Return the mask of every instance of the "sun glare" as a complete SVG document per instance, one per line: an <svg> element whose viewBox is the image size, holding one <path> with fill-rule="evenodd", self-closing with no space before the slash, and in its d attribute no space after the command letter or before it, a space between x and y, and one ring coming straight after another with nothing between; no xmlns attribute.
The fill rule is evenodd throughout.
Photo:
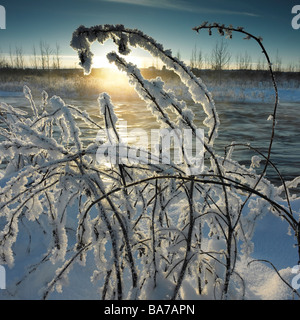
<svg viewBox="0 0 300 320"><path fill-rule="evenodd" d="M109 62L106 56L94 56L93 59L93 67L96 68L111 68L116 70L117 69L114 63L109 63ZM141 68L146 66L146 62L145 60L144 62L142 57L134 56L128 56L124 59L128 62L130 62L136 65L137 65L137 67Z"/></svg>
<svg viewBox="0 0 300 320"><path fill-rule="evenodd" d="M135 96L135 92L132 86L129 85L128 79L125 73L119 70L114 63L109 63L108 59L104 55L98 56L95 55L93 59L93 68L99 69L99 75L98 77L99 81L99 85L103 90L107 91L110 95L120 97L131 97ZM134 55L130 55L123 57L127 62L131 62L139 68L145 68L149 66L149 62L145 57Z"/></svg>
<svg viewBox="0 0 300 320"><path fill-rule="evenodd" d="M116 69L116 65L109 63L107 58L107 54L113 51L117 51L114 43L110 39L103 45L99 45L99 43L92 44L91 49L94 55L93 60L93 68L111 68ZM153 59L148 53L143 50L139 48L131 48L130 54L126 56L122 56L126 61L135 64L139 68L147 68L153 64Z"/></svg>
<svg viewBox="0 0 300 320"><path fill-rule="evenodd" d="M107 92L111 95L117 97L135 97L136 94L132 86L129 85L127 75L123 72L119 71L115 64L109 62L106 56L109 52L116 51L116 47L112 41L108 40L104 45L100 45L97 43L93 44L91 50L94 54L93 59L93 64L92 68L97 70L94 74L98 78L99 87L102 90ZM134 64L140 69L147 68L154 65L155 60L148 53L143 50L139 48L131 48L132 50L129 55L122 56L126 61Z"/></svg>
<svg viewBox="0 0 300 320"><path fill-rule="evenodd" d="M101 64L99 69L95 74L98 80L97 81L101 90L106 92L114 98L125 98L132 97L135 93L133 87L129 85L128 79L125 73L118 70L115 65L110 65L107 61L107 64ZM95 69L97 67L94 65Z"/></svg>

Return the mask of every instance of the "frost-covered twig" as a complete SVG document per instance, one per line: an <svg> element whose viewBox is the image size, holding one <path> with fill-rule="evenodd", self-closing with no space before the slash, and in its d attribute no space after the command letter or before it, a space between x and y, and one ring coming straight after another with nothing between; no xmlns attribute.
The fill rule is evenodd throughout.
<svg viewBox="0 0 300 320"><path fill-rule="evenodd" d="M261 49L268 63L269 70L275 94L275 98L273 111L272 118L272 127L270 139L267 156L267 160L261 174L259 179L257 180L256 187L262 179L267 169L271 155L271 151L275 135L276 118L279 98L278 97L278 90L277 85L272 67L272 63L266 50L262 43L262 38L255 36L249 32L245 31L243 27L239 27L235 28L232 26L225 27L225 24L221 25L217 23L209 24L208 25L206 21L199 26L192 29L198 32L203 29L208 29L210 35L212 29L217 29L221 35L224 35L224 30L228 36L232 39L232 32L236 32L241 33L246 35L245 39L250 40L248 39L253 39L257 42ZM246 199L242 208L246 205L247 202L250 198L250 194L247 199Z"/></svg>
<svg viewBox="0 0 300 320"><path fill-rule="evenodd" d="M253 259L255 260L251 260L248 264L248 268L252 263L259 262L264 262L270 264L273 269L281 280L290 288L292 292L298 296L300 299L300 295L295 288L292 287L280 274L278 270L274 265L273 263L267 260L263 259Z"/></svg>

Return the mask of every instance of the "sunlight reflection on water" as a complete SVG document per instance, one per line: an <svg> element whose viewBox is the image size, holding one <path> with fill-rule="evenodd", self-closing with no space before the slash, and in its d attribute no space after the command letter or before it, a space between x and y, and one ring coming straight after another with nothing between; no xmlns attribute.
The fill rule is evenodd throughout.
<svg viewBox="0 0 300 320"><path fill-rule="evenodd" d="M215 142L215 148L218 153L223 155L224 147L233 141L237 143L249 143L253 146L266 154L269 145L269 141L271 133L272 122L267 120L269 115L273 113L273 105L262 103L234 103L218 102L216 106L220 119L221 124L219 130L219 135ZM275 140L273 144L271 159L278 168L286 180L290 180L300 175L300 134L299 125L300 107L299 103L292 102L290 103L281 103L278 108ZM127 121L127 125L129 136L129 143L135 140L135 136L130 136L130 130L140 128L150 133L150 129L158 129L159 125L152 114L146 107L144 102L138 100L136 101L113 101L115 108L115 112L120 120ZM92 99L86 99L66 100L65 102L88 112L94 121L103 126L103 121L100 115L98 103L96 98ZM79 125L82 131L82 139L87 142L95 141L97 134L97 130L89 127L84 123L79 120ZM249 166L254 152L247 150L243 150L234 152L234 159L245 165ZM4 97L0 97L0 101L8 103L16 107L23 107L29 104L23 96ZM190 105L195 115L195 125L199 128L203 128L203 122L205 115L200 105ZM267 173L269 179L274 182L278 182L277 174L273 170L269 169Z"/></svg>

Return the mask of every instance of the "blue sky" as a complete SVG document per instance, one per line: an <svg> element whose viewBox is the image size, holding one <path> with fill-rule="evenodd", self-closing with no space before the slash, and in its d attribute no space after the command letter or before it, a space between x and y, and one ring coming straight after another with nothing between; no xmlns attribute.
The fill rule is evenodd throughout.
<svg viewBox="0 0 300 320"><path fill-rule="evenodd" d="M80 0L0 0L0 4L6 8L6 30L0 30L0 49L3 53L7 53L9 47L22 46L24 54L31 54L33 45L38 46L41 39L54 47L56 42L60 45L62 55L76 58L75 52L70 48L69 44L73 31L80 25L91 26L101 24L115 24L120 23L130 28L138 28L164 45L165 49L171 49L175 55L180 50L182 59L189 60L194 46L204 54L209 55L213 46L220 37L216 33L210 38L205 30L200 35L191 29L204 21L225 23L225 25L242 26L248 31L264 39L264 45L272 58L278 53L284 63L293 62L298 65L300 58L300 29L294 30L291 25L293 15L291 11L293 6L300 3L295 0L253 0L249 1L233 0L222 1L217 0ZM252 56L252 60L256 60L261 54L255 42L243 40L240 34L234 34L234 39L226 40L232 53L232 58L234 62L236 54L247 52ZM97 56L104 56L105 52L111 49L108 44L107 49L101 46L95 47ZM135 55L141 55L138 51Z"/></svg>

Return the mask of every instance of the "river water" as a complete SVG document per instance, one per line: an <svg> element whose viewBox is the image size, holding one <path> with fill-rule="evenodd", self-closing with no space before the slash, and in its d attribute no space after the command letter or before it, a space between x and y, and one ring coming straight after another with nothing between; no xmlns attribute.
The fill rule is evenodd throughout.
<svg viewBox="0 0 300 320"><path fill-rule="evenodd" d="M217 153L223 156L224 148L232 142L241 143L249 143L254 147L266 154L268 149L271 135L272 121L267 120L269 115L273 113L274 104L263 103L217 102L216 106L219 116L221 124L219 130L219 135L214 144ZM300 175L300 131L299 127L300 111L300 103L292 102L285 102L279 104L277 112L277 120L274 143L273 143L271 160L277 167L286 181L291 180ZM127 122L127 127L129 135L129 144L131 139L135 140L134 136L130 136L130 130L137 128L145 129L148 133L152 129L157 129L159 126L155 119L142 101L138 100L124 101L113 101L115 107L115 111L119 119ZM103 124L99 111L97 99L66 99L65 102L88 112L93 119L101 125ZM15 107L21 107L28 106L28 102L20 95L11 96L7 95L0 97L0 101L8 103ZM243 149L239 151L237 150L233 153L233 158L243 164L249 166L251 162L251 158L254 154L253 151ZM82 122L78 122L82 132L82 137L86 142L95 140L97 135L97 130L86 125ZM205 128L202 123L205 117L205 115L200 105L191 105L190 106L195 115L194 123L199 128ZM280 182L277 174L271 167L267 172L267 177L276 184ZM300 194L300 190L298 187L297 193Z"/></svg>

